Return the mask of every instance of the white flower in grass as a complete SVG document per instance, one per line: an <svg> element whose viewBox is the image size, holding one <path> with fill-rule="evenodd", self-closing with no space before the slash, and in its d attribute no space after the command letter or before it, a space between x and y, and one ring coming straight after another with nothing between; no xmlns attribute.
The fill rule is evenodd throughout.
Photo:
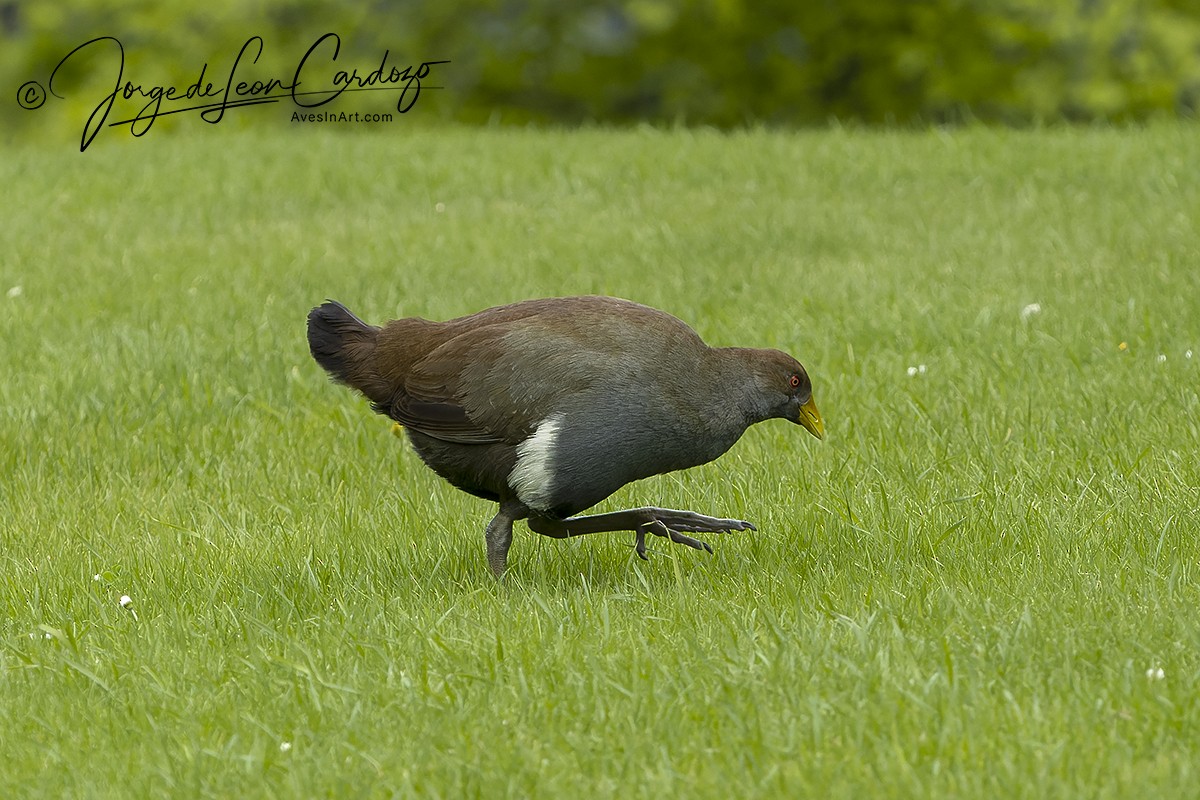
<svg viewBox="0 0 1200 800"><path fill-rule="evenodd" d="M19 285L16 285L7 290L6 295L9 299L19 297L23 292L23 287Z"/></svg>
<svg viewBox="0 0 1200 800"><path fill-rule="evenodd" d="M100 574L94 574L93 577L93 581L99 582L102 578Z"/></svg>
<svg viewBox="0 0 1200 800"><path fill-rule="evenodd" d="M1159 681L1165 679L1165 671L1160 667L1153 667L1146 670L1146 678L1152 681Z"/></svg>
<svg viewBox="0 0 1200 800"><path fill-rule="evenodd" d="M1163 363L1167 361L1167 357L1166 354L1159 354L1156 359L1158 363Z"/></svg>
<svg viewBox="0 0 1200 800"><path fill-rule="evenodd" d="M444 213L446 207L444 203L440 202L435 204L435 211L438 213Z"/></svg>
<svg viewBox="0 0 1200 800"><path fill-rule="evenodd" d="M120 606L128 611L131 615L134 621L138 622L138 616L136 611L133 606L133 599L128 595L122 595L119 600Z"/></svg>
<svg viewBox="0 0 1200 800"><path fill-rule="evenodd" d="M924 364L920 364L920 365L908 367L907 371L908 377L913 377L925 374L927 370L927 366Z"/></svg>
<svg viewBox="0 0 1200 800"><path fill-rule="evenodd" d="M289 752L292 748L292 743L288 741L282 741L279 745L279 750L284 753Z"/></svg>
<svg viewBox="0 0 1200 800"><path fill-rule="evenodd" d="M1039 303L1032 303L1023 307L1020 313L1021 322L1027 322L1032 317L1041 313L1042 309Z"/></svg>
<svg viewBox="0 0 1200 800"><path fill-rule="evenodd" d="M1191 359L1193 355L1193 351L1189 349L1185 353L1185 358L1190 359Z"/></svg>

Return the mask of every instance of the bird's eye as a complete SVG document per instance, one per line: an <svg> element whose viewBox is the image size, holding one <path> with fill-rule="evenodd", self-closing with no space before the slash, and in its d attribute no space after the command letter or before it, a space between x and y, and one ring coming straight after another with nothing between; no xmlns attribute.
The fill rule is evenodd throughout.
<svg viewBox="0 0 1200 800"><path fill-rule="evenodd" d="M801 383L801 379L798 375L792 374L789 379L789 384L793 389L799 387Z"/></svg>

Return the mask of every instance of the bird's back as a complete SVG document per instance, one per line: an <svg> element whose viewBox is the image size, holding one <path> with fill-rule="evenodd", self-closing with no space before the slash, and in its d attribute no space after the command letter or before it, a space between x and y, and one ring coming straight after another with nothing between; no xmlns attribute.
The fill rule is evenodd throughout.
<svg viewBox="0 0 1200 800"><path fill-rule="evenodd" d="M465 411L475 436L516 444L531 434L540 422L559 408L563 401L589 389L641 383L656 375L659 380L671 377L657 369L668 360L685 363L698 359L707 346L685 323L656 309L613 298L585 296L524 301L439 323L418 319L390 321L381 331L375 354L377 370L392 382L392 393L399 401L456 405ZM420 428L420 420L409 417L407 422Z"/></svg>

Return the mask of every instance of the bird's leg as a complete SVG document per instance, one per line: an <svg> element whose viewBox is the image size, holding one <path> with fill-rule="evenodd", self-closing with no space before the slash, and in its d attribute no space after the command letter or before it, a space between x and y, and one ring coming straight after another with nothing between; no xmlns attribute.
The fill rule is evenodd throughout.
<svg viewBox="0 0 1200 800"><path fill-rule="evenodd" d="M502 577L507 567L507 556L512 539L514 521L523 518L527 512L523 505L512 503L502 502L498 512L488 525L485 532L488 562L491 569L497 579Z"/></svg>
<svg viewBox="0 0 1200 800"><path fill-rule="evenodd" d="M645 541L647 533L667 538L673 542L712 552L712 548L706 543L685 534L688 533L715 533L757 529L754 525L745 521L710 517L687 511L648 507L601 514L561 519L535 515L528 518L530 530L554 538L566 538L593 533L617 531L634 531L636 535L635 549L639 557L646 559Z"/></svg>

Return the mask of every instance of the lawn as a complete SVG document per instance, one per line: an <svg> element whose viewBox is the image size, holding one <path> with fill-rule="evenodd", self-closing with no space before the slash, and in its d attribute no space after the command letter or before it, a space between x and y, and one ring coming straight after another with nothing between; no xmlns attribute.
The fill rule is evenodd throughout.
<svg viewBox="0 0 1200 800"><path fill-rule="evenodd" d="M1194 797L1200 774L1200 188L1196 127L894 132L547 131L392 128L380 133L216 129L197 123L135 140L114 133L81 155L70 140L8 149L0 165L0 372L0 797L183 797ZM634 557L632 533L549 541L518 524L507 578L498 585L485 564L482 529L495 507L443 485L358 397L330 383L306 352L306 312L329 296L375 322L404 315L443 319L527 297L580 293L618 294L675 313L713 344L781 347L806 363L828 431L822 443L782 420L755 427L719 462L628 486L597 510L654 503L754 521L759 532L710 537L712 556L653 539L649 563Z"/></svg>

